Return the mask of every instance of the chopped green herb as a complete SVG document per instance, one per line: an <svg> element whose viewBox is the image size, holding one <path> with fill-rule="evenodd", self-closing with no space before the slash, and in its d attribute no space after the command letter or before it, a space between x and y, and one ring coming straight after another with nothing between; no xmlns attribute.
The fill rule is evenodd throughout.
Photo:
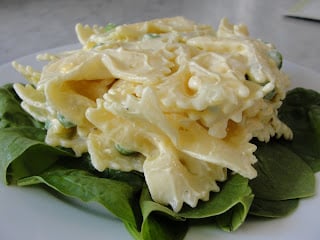
<svg viewBox="0 0 320 240"><path fill-rule="evenodd" d="M45 129L49 130L48 129L50 128L51 122L50 120L46 120L45 123L45 127L44 125Z"/></svg>
<svg viewBox="0 0 320 240"><path fill-rule="evenodd" d="M71 128L76 126L77 125L73 123L65 118L66 117L60 114L58 114L57 117L58 121L66 128Z"/></svg>
<svg viewBox="0 0 320 240"><path fill-rule="evenodd" d="M115 144L115 147L120 154L127 156L128 156L138 153L135 151L129 150L124 148L120 145L119 144Z"/></svg>
<svg viewBox="0 0 320 240"><path fill-rule="evenodd" d="M153 33L149 33L144 35L148 38L158 38L161 36L159 34Z"/></svg>
<svg viewBox="0 0 320 240"><path fill-rule="evenodd" d="M271 50L273 51L269 51L269 53L268 53L270 57L274 60L278 68L281 69L282 65L283 58L281 54L279 54L281 53L275 50Z"/></svg>
<svg viewBox="0 0 320 240"><path fill-rule="evenodd" d="M114 27L115 29L117 25L113 23L108 23L105 27L105 31L108 32L114 29Z"/></svg>
<svg viewBox="0 0 320 240"><path fill-rule="evenodd" d="M264 96L264 99L267 100L271 101L276 95L276 93L277 93L275 89L274 89L268 93Z"/></svg>
<svg viewBox="0 0 320 240"><path fill-rule="evenodd" d="M93 48L100 47L98 46L103 46L105 44L103 43L98 43L91 48Z"/></svg>

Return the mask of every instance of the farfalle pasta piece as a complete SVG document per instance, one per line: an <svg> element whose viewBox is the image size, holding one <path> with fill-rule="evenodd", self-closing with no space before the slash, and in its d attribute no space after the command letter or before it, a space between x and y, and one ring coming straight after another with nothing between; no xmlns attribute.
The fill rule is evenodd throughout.
<svg viewBox="0 0 320 240"><path fill-rule="evenodd" d="M86 109L95 105L95 100L103 95L108 89L110 84L114 81L114 77L110 73L101 60L101 54L97 54L88 52L80 52L73 54L44 67L39 84L44 86L46 98L52 107L58 112L77 125L88 124L85 115Z"/></svg>
<svg viewBox="0 0 320 240"><path fill-rule="evenodd" d="M171 73L170 67L174 65L160 54L152 53L154 52L146 50L134 51L120 48L118 49L113 49L105 50L102 60L114 77L129 81L139 82L158 81L162 79L165 76Z"/></svg>
<svg viewBox="0 0 320 240"><path fill-rule="evenodd" d="M104 27L96 25L92 26L92 27L88 25L83 25L79 23L75 26L75 30L77 34L79 42L83 45L85 45L90 37L95 34L103 33L104 31Z"/></svg>
<svg viewBox="0 0 320 240"><path fill-rule="evenodd" d="M32 85L28 84L24 85L17 83L13 85L16 92L19 96L20 98L24 99L21 105L23 109L36 119L42 122L44 122L55 117L55 111L51 109L48 105L43 89L42 90L38 89L35 89Z"/></svg>
<svg viewBox="0 0 320 240"><path fill-rule="evenodd" d="M24 66L14 61L13 63L12 61L12 65L16 71L23 75L26 80L30 83L33 84L37 84L40 79L41 73L37 71L36 71L30 66Z"/></svg>
<svg viewBox="0 0 320 240"><path fill-rule="evenodd" d="M205 201L209 199L209 193L212 191L220 191L216 181L224 181L226 178L226 169L218 165L211 164L205 161L201 162L197 158L185 157L181 154L178 154L176 148L166 141L156 141L157 151L155 156L151 159L146 159L143 169L148 187L152 197L155 201L165 205L170 205L174 211L179 212L185 202L192 207L196 206L199 200Z"/></svg>

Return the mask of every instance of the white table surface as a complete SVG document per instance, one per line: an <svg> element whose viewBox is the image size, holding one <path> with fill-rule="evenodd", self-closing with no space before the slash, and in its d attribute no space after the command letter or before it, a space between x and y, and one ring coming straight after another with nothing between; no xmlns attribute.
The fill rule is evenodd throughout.
<svg viewBox="0 0 320 240"><path fill-rule="evenodd" d="M291 7L297 0L216 0L128 0L56 0L52 1L46 0L0 0L0 65L26 55L43 50L77 42L74 27L76 23L93 24L103 25L108 22L112 22L118 24L134 22L148 19L181 15L201 23L209 24L216 28L221 18L226 16L233 23L246 23L252 36L273 43L280 51L286 60L293 62L319 72L320 56L320 22L297 19L285 17L283 13Z"/></svg>

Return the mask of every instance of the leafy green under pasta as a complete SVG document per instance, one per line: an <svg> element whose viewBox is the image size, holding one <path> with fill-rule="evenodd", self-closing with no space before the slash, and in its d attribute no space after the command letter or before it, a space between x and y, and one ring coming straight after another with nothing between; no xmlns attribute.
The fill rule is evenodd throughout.
<svg viewBox="0 0 320 240"><path fill-rule="evenodd" d="M279 110L279 118L287 124L292 129L294 136L293 141L283 141L281 142L298 155L312 168L314 172L320 171L320 122L320 94L313 90L308 90L301 88L297 88L290 91L284 101L282 106Z"/></svg>

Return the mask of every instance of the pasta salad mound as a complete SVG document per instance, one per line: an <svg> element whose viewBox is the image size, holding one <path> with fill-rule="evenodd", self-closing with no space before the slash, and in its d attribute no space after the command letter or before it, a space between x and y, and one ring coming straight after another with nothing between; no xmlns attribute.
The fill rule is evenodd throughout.
<svg viewBox="0 0 320 240"><path fill-rule="evenodd" d="M93 167L100 172L109 169L127 172L134 171L143 173L147 187L153 200L158 203L170 206L174 212L179 212L185 204L195 208L199 201L208 201L211 192L220 192L219 182L224 182L228 177L228 172L236 173L248 179L254 179L258 174L253 165L258 160L254 154L257 148L251 140L255 138L262 142L268 142L271 137L292 139L293 135L289 127L279 119L278 112L289 86L288 76L281 71L282 57L273 45L250 37L245 25L231 25L227 19L222 19L216 31L208 25L200 25L182 17L173 17L117 26L110 23L107 27L76 25L76 33L83 48L46 57L49 61L40 72L26 73L25 69L15 62L14 67L29 79L29 84L16 83L13 88L22 100L21 107L36 120L45 123L46 129L45 143L52 146L59 146L72 149L78 157L88 152Z"/></svg>

